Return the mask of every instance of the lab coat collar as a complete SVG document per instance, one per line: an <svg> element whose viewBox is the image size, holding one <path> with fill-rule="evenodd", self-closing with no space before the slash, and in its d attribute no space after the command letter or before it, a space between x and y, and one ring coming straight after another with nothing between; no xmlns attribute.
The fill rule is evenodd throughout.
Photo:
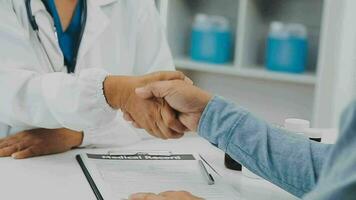
<svg viewBox="0 0 356 200"><path fill-rule="evenodd" d="M88 3L88 7L87 18L83 37L81 43L78 56L78 62L81 62L86 53L90 50L91 47L96 41L99 37L106 29L109 24L109 19L102 9L101 6L109 5L109 4L114 2L118 0L89 0ZM80 63L76 63L79 64L76 66L80 66Z"/></svg>
<svg viewBox="0 0 356 200"><path fill-rule="evenodd" d="M118 1L119 0L87 0L88 7L87 18L84 33L79 50L78 57L78 61L77 66L79 66L81 61L85 55L90 49L100 35L104 32L106 28L109 24L109 20L105 13L103 12L101 7L109 5ZM43 11L47 13L47 11L44 5L41 0L32 0L31 5L33 16ZM53 42L53 46L56 46L57 51L60 51L57 39L54 34L50 34L54 31L45 30L45 34L51 39L52 44ZM52 27L54 26L52 23Z"/></svg>
<svg viewBox="0 0 356 200"><path fill-rule="evenodd" d="M44 11L46 11L46 9L42 1L40 0L32 0L31 3L31 8L33 15L35 15L39 12Z"/></svg>

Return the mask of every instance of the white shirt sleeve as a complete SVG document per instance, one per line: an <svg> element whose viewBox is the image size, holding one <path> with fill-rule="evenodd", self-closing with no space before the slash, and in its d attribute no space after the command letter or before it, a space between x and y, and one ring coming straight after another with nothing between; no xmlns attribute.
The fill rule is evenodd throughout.
<svg viewBox="0 0 356 200"><path fill-rule="evenodd" d="M0 107L0 122L8 125L12 127L23 127L23 129L38 128L66 128L79 131L96 127L101 127L112 121L116 117L117 111L113 110L106 102L103 92L103 80L109 75L105 70L95 68L83 70L79 75L71 75L64 73L48 73L40 67L37 57L33 52L34 50L16 16L9 5L0 3L0 18L0 81L1 102Z"/></svg>
<svg viewBox="0 0 356 200"><path fill-rule="evenodd" d="M38 127L51 129L64 127L70 129L80 131L103 126L114 119L117 112L108 105L104 96L102 82L108 74L104 71L96 69L83 70L78 76L74 76L63 73L58 73L40 74L26 70L14 69L5 69L1 66L0 71L0 90L6 94L2 95L0 111L0 121L14 127Z"/></svg>

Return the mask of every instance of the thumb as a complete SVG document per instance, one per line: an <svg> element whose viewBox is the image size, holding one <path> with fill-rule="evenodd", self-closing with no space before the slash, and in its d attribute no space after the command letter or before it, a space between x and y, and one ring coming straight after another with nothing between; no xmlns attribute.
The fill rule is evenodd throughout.
<svg viewBox="0 0 356 200"><path fill-rule="evenodd" d="M147 99L155 97L156 98L163 98L167 96L172 87L171 81L160 81L152 83L151 83L145 86L145 87L138 88L137 87L135 91L138 96L144 99Z"/></svg>

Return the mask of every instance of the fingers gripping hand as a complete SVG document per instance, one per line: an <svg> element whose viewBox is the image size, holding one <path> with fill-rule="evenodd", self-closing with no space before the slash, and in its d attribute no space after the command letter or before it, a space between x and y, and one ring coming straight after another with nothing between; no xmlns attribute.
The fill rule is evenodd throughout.
<svg viewBox="0 0 356 200"><path fill-rule="evenodd" d="M167 102L162 99L160 99L161 103L161 115L163 123L161 123L161 126L169 127L169 128L173 130L173 131L170 138L176 139L182 137L187 130L187 128L179 121L179 117L177 113L171 108Z"/></svg>
<svg viewBox="0 0 356 200"><path fill-rule="evenodd" d="M164 139L174 138L178 138L183 136L183 134L186 129L184 125L182 125L175 113L166 102L161 99L147 99L149 100L141 99L135 95L131 97L130 102L137 102L135 103L130 103L125 107L121 109L124 111L124 118L129 121L133 122L133 125L137 128L145 128L147 132L156 137Z"/></svg>
<svg viewBox="0 0 356 200"><path fill-rule="evenodd" d="M168 138L175 139L181 138L184 134L183 133L188 129L178 121L177 118L178 117L174 110L165 102L163 101L164 106L163 104L160 114L161 112L161 120L163 120L157 123L157 124L162 133L169 133L165 136ZM123 117L126 121L131 122L134 127L140 129L142 128L138 123L134 121L132 116L127 112L123 112ZM154 135L153 131L151 134Z"/></svg>
<svg viewBox="0 0 356 200"><path fill-rule="evenodd" d="M19 159L27 158L37 156L59 153L67 151L81 144L83 135L79 132L72 131L67 129L55 129L51 130L45 129L37 129L33 130L21 132L9 137L0 140L0 157L4 157L11 156L14 158Z"/></svg>
<svg viewBox="0 0 356 200"><path fill-rule="evenodd" d="M164 99L169 105L171 107L179 113L179 119L185 127L192 131L196 131L200 118L200 117L206 106L212 97L210 94L196 87L191 84L178 80L173 81L161 81L149 84L144 87L136 89L136 92L138 96L144 99L164 98Z"/></svg>
<svg viewBox="0 0 356 200"><path fill-rule="evenodd" d="M135 88L140 87L152 82L166 80L179 80L186 81L190 82L183 73L179 72L159 72L147 75L141 77L134 77L129 78L125 85L132 89L130 89L126 92L124 100L120 107L124 114L124 120L131 121L136 128L143 128L152 135L163 139L176 138L182 137L184 132L186 131L186 127L179 121L176 113L166 102L161 99L147 99L139 98L135 92Z"/></svg>

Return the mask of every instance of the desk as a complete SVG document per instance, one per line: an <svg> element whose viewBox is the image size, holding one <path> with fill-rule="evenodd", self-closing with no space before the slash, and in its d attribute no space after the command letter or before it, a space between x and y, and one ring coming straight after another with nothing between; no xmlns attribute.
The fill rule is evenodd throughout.
<svg viewBox="0 0 356 200"><path fill-rule="evenodd" d="M0 159L0 199L5 200L64 200L68 199L72 200L94 200L96 199L87 181L75 159L75 155L83 152L100 153L107 152L107 149L81 149L61 154L35 158L24 160L14 160L10 158L4 158ZM256 180L245 177L239 172L232 171L225 168L223 164L224 153L211 145L206 141L198 137L193 136L189 136L179 140L171 140L165 141L150 139L131 146L119 149L130 150L168 150L182 152L198 152L230 183L240 193L243 200L273 200L288 200L296 198L264 180Z"/></svg>

